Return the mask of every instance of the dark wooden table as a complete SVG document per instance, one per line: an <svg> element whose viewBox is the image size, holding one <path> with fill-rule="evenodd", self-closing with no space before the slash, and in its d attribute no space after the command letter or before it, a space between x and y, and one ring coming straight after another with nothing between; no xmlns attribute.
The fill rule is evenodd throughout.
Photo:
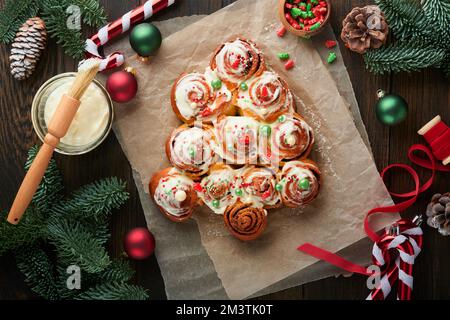
<svg viewBox="0 0 450 320"><path fill-rule="evenodd" d="M339 43L371 142L377 167L381 169L390 163L407 162L407 150L410 145L422 141L416 130L439 113L445 122L450 123L450 103L449 82L441 72L429 69L418 73L375 76L365 70L361 56L349 51ZM52 39L35 73L29 80L22 82L15 81L9 74L9 47L0 46L1 69L0 78L0 208L9 208L24 174L23 166L28 149L39 141L33 130L30 115L30 109L33 96L42 83L58 73L75 70L76 63L65 55ZM110 249L113 255L121 255L123 237L129 229L139 226L145 226L145 220L133 180L130 166L115 137L113 133L101 146L87 155L72 157L56 155L57 162L64 175L64 181L69 191L101 177L117 176L127 181L131 195L130 201L113 217ZM414 268L414 299L450 299L450 237L440 236L435 230L425 227L425 242L423 250ZM364 277L356 275L351 278L330 278L269 295L263 298L280 299L364 299L368 292ZM401 95L409 102L409 116L405 122L395 128L388 128L377 121L374 113L375 93L380 88ZM0 299L26 299L36 297L23 282L23 277L17 269L11 254L0 257ZM159 20L194 14L209 14L233 2L232 0L177 0L177 4L153 18ZM164 285L155 258L142 262L132 262L137 272L134 282L149 289L151 299L165 299ZM421 196L419 201L403 215L411 217L417 213L423 213L432 193L450 191L449 174L438 174L432 189ZM352 7L365 5L373 1L338 0L334 2L331 22L336 34L340 33L342 20ZM111 21L145 0L102 0ZM413 184L405 174L387 178L387 185L394 190L409 190ZM423 179L430 173L420 170Z"/></svg>

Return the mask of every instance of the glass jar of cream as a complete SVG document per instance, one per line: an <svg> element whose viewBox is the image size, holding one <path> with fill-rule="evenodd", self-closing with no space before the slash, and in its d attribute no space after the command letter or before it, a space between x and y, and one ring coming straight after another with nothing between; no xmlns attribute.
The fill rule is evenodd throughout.
<svg viewBox="0 0 450 320"><path fill-rule="evenodd" d="M68 155L77 155L86 153L92 150L102 143L110 132L112 126L114 114L113 104L109 95L105 89L95 78L82 97L80 106L67 133L61 140L55 152ZM50 121L56 109L63 94L68 92L75 78L76 73L63 73L50 79L42 85L36 94L33 100L31 114L34 129L42 142L47 132L47 125Z"/></svg>

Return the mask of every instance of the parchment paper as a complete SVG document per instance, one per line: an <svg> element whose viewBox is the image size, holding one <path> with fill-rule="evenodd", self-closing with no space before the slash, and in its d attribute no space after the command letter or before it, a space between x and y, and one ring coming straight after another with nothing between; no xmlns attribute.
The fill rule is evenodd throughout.
<svg viewBox="0 0 450 320"><path fill-rule="evenodd" d="M291 36L279 40L273 31L278 24L274 11L276 1L268 0L260 1L241 1L206 18L165 39L164 44L154 62L147 66L139 65L138 72L140 91L136 99L127 105L116 107L117 118L115 130L143 188L139 188L150 227L156 237L158 244L156 253L164 277L169 298L223 298L227 295L232 298L244 298L254 294L271 292L331 274L335 270L321 268L321 273L314 273L312 267L305 269L303 277L299 271L312 264L315 260L295 251L296 247L307 240L334 251L347 247L364 236L362 229L362 218L368 207L392 203L379 177L368 150L359 135L345 102L311 41L297 39ZM302 212L298 210L281 210L270 212L268 232L258 241L253 243L242 243L230 237L223 227L221 217L204 212L197 215L200 234L194 221L182 225L171 223L162 217L144 193L149 179L154 172L168 165L163 152L163 143L170 131L179 124L170 109L169 92L174 79L183 71L204 70L212 52L218 44L238 33L254 40L262 47L268 61L274 69L285 77L294 93L301 97L300 110L314 128L318 139L313 156L323 170L325 183L319 198L312 206ZM297 67L291 72L285 72L275 56L278 51L289 51L297 61ZM366 261L370 254L368 250L352 251L348 257ZM390 223L398 217L379 221L379 227ZM242 16L248 17L244 22Z"/></svg>

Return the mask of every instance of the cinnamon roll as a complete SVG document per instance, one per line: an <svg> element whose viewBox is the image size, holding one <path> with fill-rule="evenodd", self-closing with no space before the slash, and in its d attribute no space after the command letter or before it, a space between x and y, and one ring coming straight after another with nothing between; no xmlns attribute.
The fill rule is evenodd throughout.
<svg viewBox="0 0 450 320"><path fill-rule="evenodd" d="M205 74L197 73L182 74L175 82L171 91L171 102L172 108L179 119L186 123L192 123L197 120L209 123L218 116L222 114L231 115L235 114L235 107L231 104L232 98L232 94L211 69L207 68ZM215 89L211 84L214 82Z"/></svg>
<svg viewBox="0 0 450 320"><path fill-rule="evenodd" d="M266 71L258 76L250 79L245 86L241 86L237 94L235 103L240 109L242 114L246 116L251 116L261 121L270 122L274 121L283 114L289 113L293 113L295 110L294 100L292 94L284 80L279 77L276 73L270 71Z"/></svg>
<svg viewBox="0 0 450 320"><path fill-rule="evenodd" d="M276 190L277 186L277 181L275 172L266 167L249 166L240 170L240 189L242 189L244 194L241 201L245 203L250 203L257 207L263 207L266 209L278 207L281 205L281 200L279 192Z"/></svg>
<svg viewBox="0 0 450 320"><path fill-rule="evenodd" d="M258 137L259 123L251 117L241 117L237 116L235 117L221 117L215 125L215 129L218 141L217 153L230 164L253 164L257 163L258 153Z"/></svg>
<svg viewBox="0 0 450 320"><path fill-rule="evenodd" d="M194 186L200 199L214 212L222 215L227 207L234 204L242 192L237 187L238 184L236 172L229 166L222 164L217 164L212 166L208 175L203 178L202 181Z"/></svg>
<svg viewBox="0 0 450 320"><path fill-rule="evenodd" d="M310 203L312 201L317 197L319 191L321 180L321 174L316 164L312 161L308 159L301 161L290 161L284 165L279 175L280 193L283 204L288 207L296 207L303 206Z"/></svg>
<svg viewBox="0 0 450 320"><path fill-rule="evenodd" d="M168 168L154 174L149 185L149 191L155 203L166 217L175 222L183 222L190 218L196 205L198 204L198 200L197 195L193 187L194 181L174 168Z"/></svg>
<svg viewBox="0 0 450 320"><path fill-rule="evenodd" d="M225 82L230 90L236 89L241 83L254 76L258 76L266 69L263 55L253 42L243 39L239 39L222 44L215 52L210 63L211 69L217 72L218 77Z"/></svg>
<svg viewBox="0 0 450 320"><path fill-rule="evenodd" d="M184 124L173 131L171 135L166 142L166 155L173 166L182 171L196 178L206 173L210 167L216 160L216 155L212 146L215 142L215 138L213 128L207 125L200 127Z"/></svg>
<svg viewBox="0 0 450 320"><path fill-rule="evenodd" d="M278 163L283 160L300 159L306 158L310 153L314 143L314 134L312 129L299 114L294 113L293 115L282 115L275 123L262 125L260 128L259 149L261 162L265 164L270 163Z"/></svg>
<svg viewBox="0 0 450 320"><path fill-rule="evenodd" d="M238 202L233 205L230 205L226 210L224 214L224 221L226 226L232 235L241 240L246 241L253 240L259 237L265 229L267 224L267 213L266 209L253 207L249 204L245 204Z"/></svg>

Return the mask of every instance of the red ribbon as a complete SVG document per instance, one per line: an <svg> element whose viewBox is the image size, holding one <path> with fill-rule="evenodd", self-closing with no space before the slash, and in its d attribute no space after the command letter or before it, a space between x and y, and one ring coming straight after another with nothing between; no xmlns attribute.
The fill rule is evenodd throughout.
<svg viewBox="0 0 450 320"><path fill-rule="evenodd" d="M411 166L404 164L391 164L380 173L383 180L385 175L389 171L396 168L406 170L414 180L415 186L414 190L406 193L396 193L389 191L390 195L402 198L410 198L407 200L391 206L383 207L378 207L370 210L366 215L364 222L364 229L367 235L375 242L381 241L382 237L375 232L371 227L369 223L369 217L375 214L392 213L403 211L415 203L419 194L427 190L432 185L435 175L435 170L447 172L450 172L450 168L437 163L432 153L428 147L420 144L415 144L409 148L408 155L410 161L422 167L433 170L431 176L421 187L419 177L417 173ZM310 243L305 243L296 248L299 250L318 259L323 260L344 270L365 275L370 275L371 273L367 272L366 268L349 261L331 252L318 247ZM426 158L420 157L416 155L417 150L425 153Z"/></svg>

